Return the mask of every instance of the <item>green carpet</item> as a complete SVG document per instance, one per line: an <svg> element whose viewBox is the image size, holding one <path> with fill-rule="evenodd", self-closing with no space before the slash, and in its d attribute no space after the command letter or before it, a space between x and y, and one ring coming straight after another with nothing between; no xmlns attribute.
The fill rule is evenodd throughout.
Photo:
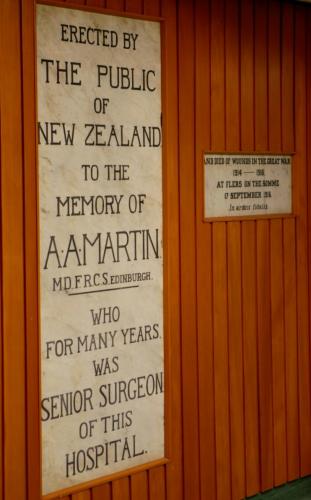
<svg viewBox="0 0 311 500"><path fill-rule="evenodd" d="M251 497L247 497L253 500L311 500L311 476L310 476L303 479L297 480L280 487L273 489L261 494Z"/></svg>

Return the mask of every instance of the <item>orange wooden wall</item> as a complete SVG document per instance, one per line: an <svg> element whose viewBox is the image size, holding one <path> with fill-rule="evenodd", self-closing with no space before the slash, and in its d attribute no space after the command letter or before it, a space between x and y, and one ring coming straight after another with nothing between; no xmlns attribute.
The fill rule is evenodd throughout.
<svg viewBox="0 0 311 500"><path fill-rule="evenodd" d="M311 264L310 242L311 218L310 132L311 128L310 100L311 19L309 6L284 0L74 0L70 4L94 6L146 15L162 16L165 23L163 66L164 137L166 274L167 428L169 463L64 497L68 500L238 500L311 472L310 308ZM0 0L0 68L1 112L0 118L1 176L0 192L1 214L1 258L0 429L3 446L0 455L0 500L39 500L40 459L38 401L39 385L37 295L37 262L35 106L34 14L35 2L31 0ZM203 223L203 151L295 152L293 163L293 216L274 219Z"/></svg>
<svg viewBox="0 0 311 500"><path fill-rule="evenodd" d="M249 1L211 0L192 2L182 0L179 11L179 99L181 256L182 364L185 497L193 499L237 500L311 473L310 353L308 275L308 160L307 139L310 135L310 80L305 73L310 66L310 6L275 0ZM295 152L293 163L293 216L273 219L207 223L202 221L203 206L202 189L203 178L202 151Z"/></svg>
<svg viewBox="0 0 311 500"><path fill-rule="evenodd" d="M37 206L35 57L35 0L0 0L1 147L1 296L0 391L1 399L0 416L1 445L0 464L0 486L1 500L40 500L39 377L38 284L37 250L38 246ZM165 350L170 353L166 359L166 441L169 463L147 470L141 470L108 483L87 489L77 487L71 495L62 495L63 500L158 500L182 498L181 427L180 356L174 354L180 352L180 326L179 233L178 163L177 92L176 5L172 2L162 3L156 0L108 0L104 2L99 0L75 1L70 5L97 7L118 12L126 12L164 18L166 27L163 37L163 70L165 74L162 87L165 114L163 125L165 130L164 161L169 168L163 168L165 208L168 221L164 224L165 240L170 242L165 247L165 289L171 291L165 293ZM170 390L173 379L177 389Z"/></svg>

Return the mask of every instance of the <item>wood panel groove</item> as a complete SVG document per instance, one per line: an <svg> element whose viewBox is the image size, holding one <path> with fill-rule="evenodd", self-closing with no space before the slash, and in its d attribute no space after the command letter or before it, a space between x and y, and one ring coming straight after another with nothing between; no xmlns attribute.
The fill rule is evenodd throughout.
<svg viewBox="0 0 311 500"><path fill-rule="evenodd" d="M311 417L310 394L310 347L308 313L308 291L307 286L308 280L306 234L307 228L306 212L307 208L306 189L307 182L306 171L306 46L306 20L305 9L297 5L295 19L295 139L296 147L294 185L294 208L298 215L296 227L297 271L298 351L299 369L300 446L301 461L299 474L304 475L311 473L311 456L310 452L311 442L311 434L310 421Z"/></svg>
<svg viewBox="0 0 311 500"><path fill-rule="evenodd" d="M111 483L106 483L106 484L96 487L92 488L92 500L111 500Z"/></svg>
<svg viewBox="0 0 311 500"><path fill-rule="evenodd" d="M143 472L139 473L138 473L131 476L130 483L130 498L133 500L137 499L140 500L148 500L149 497L148 492L148 476L146 471Z"/></svg>
<svg viewBox="0 0 311 500"><path fill-rule="evenodd" d="M194 87L194 12L193 5L186 0L182 0L179 4L178 15L178 24L179 28L178 39L179 48L178 61L179 103L179 137L180 205L181 237L180 241L181 271L181 333L182 377L183 431L184 499L189 500L199 497L200 478L199 459L198 406L198 392L197 365L198 355L197 351L196 286L196 258L195 195L195 175L193 166L195 159L194 146L195 142Z"/></svg>
<svg viewBox="0 0 311 500"><path fill-rule="evenodd" d="M165 239L171 243L167 247L167 276L165 282L165 286L170 299L170 305L166 311L166 341L165 345L167 364L170 368L169 377L166 394L166 454L170 460L165 469L165 485L167 500L182 499L183 495L182 454L181 382L181 345L180 330L181 326L180 307L180 262L179 255L180 249L179 245L180 239L179 216L180 212L179 199L178 128L177 55L177 7L175 2L161 2L161 14L165 20L163 28L163 88L164 115L163 124L164 143L163 156L165 175L165 202L167 218L165 226ZM175 222L169 225L169 221Z"/></svg>
<svg viewBox="0 0 311 500"><path fill-rule="evenodd" d="M232 499L236 499L244 497L246 493L245 486L245 449L244 408L243 353L242 304L241 259L241 222L227 222L228 310L229 384L230 406L230 438ZM238 151L241 143L240 116L241 105L240 40L239 32L240 14L238 2L227 2L225 12L225 92L226 96L225 113L227 118L225 123L226 145L226 151Z"/></svg>
<svg viewBox="0 0 311 500"><path fill-rule="evenodd" d="M299 475L299 425L298 384L298 365L297 342L297 320L296 267L295 222L294 220L283 221L284 228L283 235L284 241L283 245L284 275L284 312L285 334L285 354L286 376L286 405L287 427L287 461L288 481Z"/></svg>
<svg viewBox="0 0 311 500"><path fill-rule="evenodd" d="M260 488L260 461L259 438L259 402L258 383L259 379L258 360L257 315L257 291L256 258L257 249L256 234L256 222L242 222L242 249L241 256L243 264L242 273L242 285L243 297L242 301L243 319L243 351L244 355L243 362L245 376L244 381L245 433L245 447L246 491L247 496L254 495ZM241 0L241 7L241 143L241 149L247 151L253 151L255 143L255 128L248 125L254 122L255 112L255 100L254 57L255 46L254 41L254 3L247 0Z"/></svg>
<svg viewBox="0 0 311 500"><path fill-rule="evenodd" d="M212 224L203 224L200 216L203 212L203 196L197 196L197 270L197 291L198 339L198 368L199 402L200 456L200 498L217 498L216 485L215 414L214 394L214 353L213 330L212 281ZM206 114L205 110L210 108L210 90L211 86L210 57L210 1L203 3L197 0L196 5L195 31L196 55L196 95L195 99L196 113L196 188L198 193L202 192L203 181L202 152L210 150L211 144L211 132L210 113ZM205 443L210 443L206 447Z"/></svg>
<svg viewBox="0 0 311 500"><path fill-rule="evenodd" d="M36 152L36 101L35 62L27 60L27 54L34 54L35 42L35 4L30 5L24 0L21 2L22 24L22 69L23 91L23 132L24 154L24 213L25 235L33 234L32 238L25 238L24 246L25 256L25 290L26 312L26 330L27 344L26 357L27 369L26 379L27 385L27 458L28 496L34 500L39 498L38 486L41 482L40 471L41 456L40 451L40 419L38 402L40 398L39 352L38 311L38 236L37 213L37 179Z"/></svg>
<svg viewBox="0 0 311 500"><path fill-rule="evenodd" d="M1 3L0 56L1 80L1 190L2 269L2 285L3 368L3 398L4 436L3 463L4 497L22 500L26 499L27 479L26 450L26 431L25 332L24 271L23 170L22 111L21 48L20 34L21 10L19 2L5 1Z"/></svg>
<svg viewBox="0 0 311 500"><path fill-rule="evenodd" d="M142 0L126 0L125 3L125 8L127 12L137 13L141 14L142 12Z"/></svg>
<svg viewBox="0 0 311 500"><path fill-rule="evenodd" d="M150 15L159 16L160 14L160 10L161 0L143 0L144 2L143 13L146 15Z"/></svg>
<svg viewBox="0 0 311 500"><path fill-rule="evenodd" d="M258 383L259 378L258 363L257 313L256 305L257 301L256 253L257 253L256 229L255 222L242 222L242 259L243 263L242 276L243 305L243 341L245 384L244 396L245 414L245 438L246 488L247 496L251 496L260 489L259 478L260 469L259 436L259 406Z"/></svg>
<svg viewBox="0 0 311 500"><path fill-rule="evenodd" d="M310 66L309 62L311 58L311 16L310 9L307 10L306 29L307 38L306 49L306 60L307 79L306 81L307 85L306 108L308 110L307 117L307 166L308 164L307 174L308 186L307 184L308 220L308 227L307 231L308 239L308 252L309 258L308 262L309 278L308 288L309 326L309 331L311 327L311 268L310 270L311 262L311 233L310 235L311 227L311 174L310 170L311 160L311 111L310 113L311 105L311 73ZM311 358L311 352L310 355Z"/></svg>
<svg viewBox="0 0 311 500"><path fill-rule="evenodd" d="M149 480L149 500L166 500L166 496L165 475L165 467L158 467L148 470Z"/></svg>
<svg viewBox="0 0 311 500"><path fill-rule="evenodd" d="M214 343L215 395L215 412L216 434L216 452L217 474L217 491L219 500L224 500L231 497L231 482L230 478L231 474L230 449L230 415L229 396L228 333L227 280L227 276L226 223L213 223L213 290L214 302L213 306L214 326Z"/></svg>
<svg viewBox="0 0 311 500"><path fill-rule="evenodd" d="M269 289L270 277L270 260L269 221L257 221L257 296L258 318L258 350L259 372L259 381L260 435L261 481L261 486L262 490L270 489L273 485L274 467L273 436L273 398L271 382L272 378L272 357L271 324L271 294Z"/></svg>
<svg viewBox="0 0 311 500"><path fill-rule="evenodd" d="M241 233L240 222L228 223L227 233L228 243L228 321L229 355L230 393L231 446L232 498L242 498L245 494L245 464L244 455L245 451L244 432L244 400L243 395L244 391L243 376L243 345L242 338L243 334L242 329L242 297L241 274Z"/></svg>
<svg viewBox="0 0 311 500"><path fill-rule="evenodd" d="M286 430L285 393L285 359L284 336L283 284L283 279L282 242L283 236L282 225L282 221L276 219L270 222L271 264L271 322L272 344L272 356L273 360L272 367L273 400L274 450L275 463L274 468L274 485L284 484L287 480Z"/></svg>

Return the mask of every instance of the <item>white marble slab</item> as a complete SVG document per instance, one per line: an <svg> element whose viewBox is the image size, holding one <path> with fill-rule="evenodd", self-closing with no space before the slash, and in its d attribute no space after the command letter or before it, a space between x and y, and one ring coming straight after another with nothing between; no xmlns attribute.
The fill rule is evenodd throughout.
<svg viewBox="0 0 311 500"><path fill-rule="evenodd" d="M164 453L163 295L161 97L160 23L43 5L37 5L37 67L39 163L40 230L41 345L42 471L43 495L162 458Z"/></svg>
<svg viewBox="0 0 311 500"><path fill-rule="evenodd" d="M205 153L204 158L204 218L225 217L237 217L280 214L290 214L292 210L291 181L291 173L292 157L288 155L260 154L247 154L241 153L229 154Z"/></svg>

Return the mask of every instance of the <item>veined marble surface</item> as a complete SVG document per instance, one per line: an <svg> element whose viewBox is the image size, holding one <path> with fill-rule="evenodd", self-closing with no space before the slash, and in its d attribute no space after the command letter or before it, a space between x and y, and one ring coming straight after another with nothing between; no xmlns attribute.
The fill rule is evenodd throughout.
<svg viewBox="0 0 311 500"><path fill-rule="evenodd" d="M37 65L40 225L41 348L42 468L43 493L46 494L164 457L164 407L162 197L161 78L160 23L50 6L37 5Z"/></svg>
<svg viewBox="0 0 311 500"><path fill-rule="evenodd" d="M291 155L280 154L210 153L205 153L204 158L204 218L223 217L237 217L282 214L290 214L292 210L292 192L291 175L292 159Z"/></svg>

